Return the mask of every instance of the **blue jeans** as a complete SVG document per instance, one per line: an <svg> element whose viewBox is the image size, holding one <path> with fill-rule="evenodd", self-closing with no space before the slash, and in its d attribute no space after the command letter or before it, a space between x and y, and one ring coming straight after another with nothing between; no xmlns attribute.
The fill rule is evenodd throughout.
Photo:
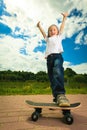
<svg viewBox="0 0 87 130"><path fill-rule="evenodd" d="M63 62L63 58L61 54L52 54L48 56L47 59L47 64L48 74L51 85L53 95L56 99L57 95L61 94L65 94L64 81L64 73Z"/></svg>

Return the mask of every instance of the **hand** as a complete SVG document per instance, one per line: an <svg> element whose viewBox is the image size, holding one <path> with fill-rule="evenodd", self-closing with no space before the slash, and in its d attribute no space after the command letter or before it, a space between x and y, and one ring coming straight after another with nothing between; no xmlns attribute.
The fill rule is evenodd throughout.
<svg viewBox="0 0 87 130"><path fill-rule="evenodd" d="M40 20L37 24L37 27L41 26L40 25Z"/></svg>
<svg viewBox="0 0 87 130"><path fill-rule="evenodd" d="M66 13L60 13L64 16L62 17L67 17L68 16L68 12L64 12Z"/></svg>

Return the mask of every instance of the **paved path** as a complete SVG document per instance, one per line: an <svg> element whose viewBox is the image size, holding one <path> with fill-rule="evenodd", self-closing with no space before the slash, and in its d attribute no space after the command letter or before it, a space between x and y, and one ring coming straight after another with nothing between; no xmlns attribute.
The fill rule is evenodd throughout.
<svg viewBox="0 0 87 130"><path fill-rule="evenodd" d="M81 103L81 107L77 109L72 111L72 113L74 117L74 123L72 125L68 125L64 124L61 120L62 115L61 111L50 111L46 109L43 110L43 114L41 118L36 122L31 121L30 116L31 118L31 113L33 112L33 108L29 108L29 107L25 102L25 100L29 99L35 101L51 102L52 100L52 96L50 95L38 95L20 96L0 96L0 130L86 130L87 128L87 95L82 95L78 94L80 95L67 95L67 96L71 102L71 103L80 101Z"/></svg>

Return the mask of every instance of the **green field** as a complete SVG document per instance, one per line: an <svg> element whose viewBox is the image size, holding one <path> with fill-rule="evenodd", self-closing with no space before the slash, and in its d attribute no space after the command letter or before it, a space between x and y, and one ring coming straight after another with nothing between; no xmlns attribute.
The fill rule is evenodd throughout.
<svg viewBox="0 0 87 130"><path fill-rule="evenodd" d="M7 82L0 82L0 95L26 95L30 94L28 95L33 94L51 94L51 91L49 82L41 82L33 81L19 82L20 81L16 82L18 81L14 82L9 81ZM68 94L87 94L87 88L86 86L87 84L82 83L78 84L74 83L69 85L65 85L67 95Z"/></svg>

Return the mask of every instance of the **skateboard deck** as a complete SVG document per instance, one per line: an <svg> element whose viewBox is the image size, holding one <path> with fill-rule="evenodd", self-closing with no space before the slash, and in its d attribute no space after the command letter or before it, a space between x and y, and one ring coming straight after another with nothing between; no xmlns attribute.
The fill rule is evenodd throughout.
<svg viewBox="0 0 87 130"><path fill-rule="evenodd" d="M26 103L29 104L30 107L37 108L47 108L52 109L50 108L57 110L57 109L62 110L69 110L74 109L80 107L80 102L74 103L69 105L71 106L67 107L60 107L55 103L50 103L38 102L34 102L30 100L26 100Z"/></svg>

